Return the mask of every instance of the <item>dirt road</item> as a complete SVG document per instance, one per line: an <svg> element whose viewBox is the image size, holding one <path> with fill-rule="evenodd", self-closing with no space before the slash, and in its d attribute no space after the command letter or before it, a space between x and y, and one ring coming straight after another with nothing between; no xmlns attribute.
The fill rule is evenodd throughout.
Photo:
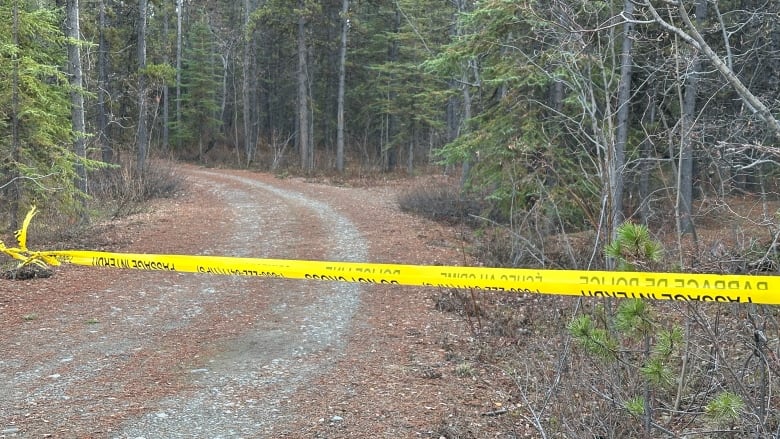
<svg viewBox="0 0 780 439"><path fill-rule="evenodd" d="M184 367L192 376L188 390L159 400L154 412L125 420L118 432L121 437L175 437L184 433L198 437L255 436L270 437L291 413L284 406L290 395L335 362L333 357L343 350L345 335L357 307L361 291L358 285L339 283L310 284L278 280L259 281L243 278L214 277L207 281L197 276L188 276L177 283L155 293L154 298L175 297L179 303L176 312L190 317L190 325L198 325L202 317L218 314L217 318L252 320L234 336L209 342L212 355ZM324 237L328 245L318 257L335 260L360 261L367 257L366 244L351 221L323 202L246 177L228 176L206 171L194 171L192 175L201 186L206 185L231 211L227 230L221 229L222 243L204 251L214 254L284 258L312 257L299 250L320 245Z"/></svg>
<svg viewBox="0 0 780 439"><path fill-rule="evenodd" d="M108 437L113 438L236 437L397 437L435 435L436 426L469 403L475 413L490 402L473 396L488 389L479 383L470 389L439 379L449 373L442 336L451 344L464 335L462 324L433 310L430 292L409 288L168 273L61 267L51 279L20 282L0 281L0 437ZM394 206L397 189L391 184L365 188L344 188L258 174L183 167L192 188L186 197L160 204L154 212L103 226L88 244L92 248L122 251L437 264L464 261L453 230L404 215Z"/></svg>

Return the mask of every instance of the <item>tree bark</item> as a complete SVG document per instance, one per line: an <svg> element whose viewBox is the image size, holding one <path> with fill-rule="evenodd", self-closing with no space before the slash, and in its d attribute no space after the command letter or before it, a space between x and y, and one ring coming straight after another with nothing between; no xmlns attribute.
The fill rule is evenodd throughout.
<svg viewBox="0 0 780 439"><path fill-rule="evenodd" d="M305 4L304 0L299 0L298 4L300 9L300 14L298 18L298 33L297 37L298 59L297 88L298 106L297 110L298 120L298 139L301 162L302 169L306 172L312 171L314 166L312 146L309 141L310 139L309 131L310 127L309 122L309 100L307 76L308 67L307 62L306 29Z"/></svg>
<svg viewBox="0 0 780 439"><path fill-rule="evenodd" d="M10 217L9 226L11 231L16 231L19 227L19 216L21 192L19 185L19 172L17 163L20 161L21 149L21 141L19 131L19 115L20 107L19 84L19 60L17 52L15 51L11 54L13 63L12 77L11 128L11 156L13 163L9 164L8 175L7 191L9 202ZM19 0L13 0L12 23L12 45L18 49L19 43Z"/></svg>
<svg viewBox="0 0 780 439"><path fill-rule="evenodd" d="M639 168L640 169L639 180L640 217L642 225L648 225L651 213L649 204L650 194L650 164L653 152L653 143L649 136L643 139L639 146L640 161ZM649 88L647 95L647 105L642 117L642 123L646 126L651 126L655 123L656 115L656 85L654 81Z"/></svg>
<svg viewBox="0 0 780 439"><path fill-rule="evenodd" d="M106 36L106 31L108 26L107 21L105 0L99 0L98 6L99 24L98 61L97 59L98 75L97 81L98 85L96 118L97 130L96 134L98 145L100 146L102 161L110 164L113 160L113 149L109 142L109 135L108 112L106 102L109 95L108 91L109 83L108 79L109 63L109 51L108 40Z"/></svg>
<svg viewBox="0 0 780 439"><path fill-rule="evenodd" d="M622 37L620 78L618 86L616 121L616 132L613 150L609 162L608 173L611 203L610 218L611 227L610 235L614 237L616 230L624 220L623 209L623 197L625 158L625 150L628 138L630 109L633 59L633 30L635 25L632 21L634 10L634 4L632 0L625 0L623 13L628 19L624 24Z"/></svg>
<svg viewBox="0 0 780 439"><path fill-rule="evenodd" d="M462 123L468 123L472 117L472 100L468 84L464 83L462 86L463 108L463 119ZM459 184L459 189L464 190L469 178L473 164L472 159L468 158L462 162L461 173ZM466 73L464 72L463 78L466 79Z"/></svg>
<svg viewBox="0 0 780 439"><path fill-rule="evenodd" d="M218 117L220 125L219 134L222 135L226 135L225 129L229 126L230 120L226 120L228 96L228 78L230 71L230 58L232 47L227 44L223 46L224 52L220 56L222 63L222 72L221 87L222 85L220 104L219 117Z"/></svg>
<svg viewBox="0 0 780 439"><path fill-rule="evenodd" d="M251 10L251 4L250 0L244 0L244 42L243 46L242 81L243 126L244 132L244 149L247 167L251 164L254 159L256 143L254 137L254 130L252 129L253 113L251 103L251 79L252 51L251 51L253 36L250 34L249 29Z"/></svg>
<svg viewBox="0 0 780 439"><path fill-rule="evenodd" d="M162 102L163 106L162 111L162 150L167 152L169 148L169 85L166 80L162 85ZM163 15L163 38L164 42L163 55L163 62L166 66L169 61L169 52L170 48L168 43L169 39L168 10L168 5L162 5Z"/></svg>
<svg viewBox="0 0 780 439"><path fill-rule="evenodd" d="M177 130L182 130L181 95L181 81L182 59L182 36L183 32L182 28L183 0L176 0L177 26L176 62L176 84L175 88L176 102L175 117ZM181 148L182 144L178 144L179 148ZM181 136L176 136L180 139L181 139Z"/></svg>
<svg viewBox="0 0 780 439"><path fill-rule="evenodd" d="M341 42L339 56L339 82L337 96L337 134L336 157L336 168L339 173L343 173L344 169L344 106L345 84L345 72L347 45L349 22L348 12L349 8L349 0L343 0L341 14L342 23L341 36Z"/></svg>
<svg viewBox="0 0 780 439"><path fill-rule="evenodd" d="M684 90L682 110L680 153L678 175L678 194L677 206L679 218L679 232L683 234L695 232L692 216L693 184L693 128L695 117L699 77L701 73L701 59L697 49L693 54ZM707 7L706 0L697 0L695 12L697 24L701 26L707 13Z"/></svg>
<svg viewBox="0 0 780 439"><path fill-rule="evenodd" d="M471 121L472 117L472 106L473 102L470 90L469 79L472 71L473 73L473 82L480 88L480 68L475 59L469 59L465 67L463 74L462 94L463 98L463 126L467 126ZM460 189L463 190L470 178L471 171L478 156L479 151L469 155L462 164L461 175L459 185ZM457 2L458 13L462 14L468 11L467 3L461 0ZM499 90L499 101L505 97L507 90L506 85L502 83ZM460 27L457 34L461 34Z"/></svg>
<svg viewBox="0 0 780 439"><path fill-rule="evenodd" d="M138 66L138 109L139 113L137 135L137 171L141 174L144 172L148 150L148 132L146 124L147 113L146 102L146 77L145 73L146 65L146 29L147 23L146 19L147 5L147 0L139 0L139 11L138 34L137 50Z"/></svg>
<svg viewBox="0 0 780 439"><path fill-rule="evenodd" d="M383 150L383 164L384 171L388 172L394 170L397 164L398 149L395 143L395 137L398 131L398 117L393 110L387 117L387 142ZM399 44L397 38L393 38L390 45L388 58L391 63L398 61L399 51ZM400 33L401 17L400 10L396 9L394 17L392 32L396 34ZM388 95L388 100L392 102L396 100L397 96L395 89L391 86ZM391 77L390 82L394 81Z"/></svg>
<svg viewBox="0 0 780 439"><path fill-rule="evenodd" d="M80 161L86 158L86 134L84 110L82 69L80 55L80 47L79 4L78 0L68 0L66 8L67 12L66 28L69 39L68 46L68 69L70 77L71 93L70 91L72 128L74 132L74 152L79 162L75 163L76 178L75 187L84 194L87 190L87 178L84 163ZM86 222L87 218L82 199L81 214L81 220Z"/></svg>

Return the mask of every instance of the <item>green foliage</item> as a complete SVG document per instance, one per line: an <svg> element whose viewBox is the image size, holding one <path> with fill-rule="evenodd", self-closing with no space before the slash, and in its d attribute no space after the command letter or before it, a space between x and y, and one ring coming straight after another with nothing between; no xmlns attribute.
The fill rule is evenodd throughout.
<svg viewBox="0 0 780 439"><path fill-rule="evenodd" d="M146 75L146 76L153 84L156 83L175 83L176 72L175 68L169 64L162 64L148 63L145 69L139 73Z"/></svg>
<svg viewBox="0 0 780 439"><path fill-rule="evenodd" d="M621 301L615 314L615 328L619 331L631 335L643 335L651 328L653 324L652 307L645 301L638 299L627 299Z"/></svg>
<svg viewBox="0 0 780 439"><path fill-rule="evenodd" d="M251 30L254 31L259 24L281 28L289 28L290 25L296 23L298 19L301 15L308 20L315 18L322 13L323 6L320 2L313 0L304 0L302 7L297 0L267 0L250 14ZM293 26L290 30L294 29Z"/></svg>
<svg viewBox="0 0 780 439"><path fill-rule="evenodd" d="M591 316L583 315L576 317L569 325L569 332L572 336L586 352L607 365L619 361L631 366L626 370L629 376L614 381L624 383L632 383L631 375L636 371L646 384L660 390L670 389L676 381L675 369L679 356L682 340L682 330L677 326L667 329L663 328L653 317L653 310L649 303L638 299L625 299L619 304L614 316L610 319L614 332L596 326L595 321ZM631 340L637 339L655 342L644 353L644 360L635 361L630 353ZM626 402L626 408L631 415L638 416L644 413L644 400L638 397ZM628 387L628 392L637 390Z"/></svg>
<svg viewBox="0 0 780 439"><path fill-rule="evenodd" d="M672 385L675 379L674 371L669 366L667 359L664 358L650 357L646 363L639 369L643 377L653 386L657 388L666 388Z"/></svg>
<svg viewBox="0 0 780 439"><path fill-rule="evenodd" d="M636 417L640 417L644 415L645 409L645 400L640 396L636 396L624 402L624 407L631 415Z"/></svg>
<svg viewBox="0 0 780 439"><path fill-rule="evenodd" d="M293 32L295 28L293 25L297 17L294 10L295 2L288 0L270 0L265 2L262 6L254 10L250 16L250 26L247 33L252 33L259 27L263 26L276 29L286 29L290 37L295 34Z"/></svg>
<svg viewBox="0 0 780 439"><path fill-rule="evenodd" d="M176 140L185 144L197 144L203 149L204 143L213 139L221 124L218 114L220 106L218 99L218 91L220 87L221 67L216 59L216 47L209 26L205 18L193 22L186 36L190 43L184 52L181 79L182 94L181 98L182 116L181 126L173 124L173 135Z"/></svg>
<svg viewBox="0 0 780 439"><path fill-rule="evenodd" d="M368 41L353 52L352 56L365 61L361 74L365 81L363 86L349 91L348 99L360 104L355 114L364 113L359 109L368 106L371 115L378 116L386 121L387 126L376 126L380 133L385 130L383 140L381 135L383 153L403 148L423 133L441 129L444 124L441 117L448 98L447 84L429 70L422 68L422 64L441 50L448 37L447 27L451 20L452 10L433 0L400 0L392 4L384 5L374 10L361 21L357 20L353 34L357 38L364 38ZM378 28L384 29L380 32L371 31Z"/></svg>
<svg viewBox="0 0 780 439"><path fill-rule="evenodd" d="M654 357L667 358L673 355L681 346L683 339L683 334L682 330L679 326L675 326L670 330L661 330L656 334L655 341L652 351L652 356Z"/></svg>
<svg viewBox="0 0 780 439"><path fill-rule="evenodd" d="M478 191L490 190L490 198L506 216L533 207L525 201L531 197L546 210L545 214L569 230L580 230L589 222L595 224L597 200L600 192L598 179L588 177L598 174L593 162L579 143L562 131L558 113L552 111L549 102L550 88L557 78L549 72L547 64L552 52L559 51L560 46L539 45L551 24L533 10L533 2L490 0L475 3L473 10L462 13L456 25L458 35L434 57L430 57L423 64L424 69L459 87L450 90L451 98L457 100L466 92L471 98L471 119L465 122L461 135L436 152L436 157L445 164L473 163L468 179L471 187ZM581 113L577 108L571 111Z"/></svg>
<svg viewBox="0 0 780 439"><path fill-rule="evenodd" d="M12 25L0 26L0 112L3 116L0 131L0 187L9 184L8 178L14 176L19 189L20 210L32 203L44 208L49 206L63 213L75 212L79 205L78 200L85 196L75 185L77 163L93 170L99 164L77 157L71 149L75 136L72 129L70 93L72 89L62 69L66 62L66 40L59 26L62 20L59 10L46 9L23 0L0 3L0 22L11 24L14 4L18 5L19 27L15 46ZM15 116L18 120L18 143L14 143L10 119ZM2 204L6 206L15 200L4 199ZM16 91L14 91L14 75L17 79ZM9 215L18 215L17 211Z"/></svg>
<svg viewBox="0 0 780 439"><path fill-rule="evenodd" d="M588 353L604 360L614 359L617 352L617 341L603 328L597 328L592 317L585 315L581 315L576 318L569 324L568 329L570 333Z"/></svg>
<svg viewBox="0 0 780 439"><path fill-rule="evenodd" d="M644 391L644 397L636 396L624 402L624 407L629 414L635 417L652 417L655 400L646 398L652 393L660 397L677 382L677 369L683 337L682 329L677 324L667 328L660 322L651 303L640 299L622 299L612 314L605 311L605 307L597 306L595 313L604 323L604 329L596 329L592 317L585 315L577 317L568 328L571 335L584 347L587 352L602 361L606 367L621 365L608 369L613 373L620 370L620 376L609 380L606 385L611 387L609 393L621 393L633 395ZM652 239L647 227L625 223L618 228L614 242L607 246L606 254L616 259L619 267L629 270L645 267L659 260L662 254L662 247L660 243ZM603 349L604 344L610 346L610 351ZM642 348L637 350L638 343Z"/></svg>
<svg viewBox="0 0 780 439"><path fill-rule="evenodd" d="M708 418L719 426L726 426L737 422L743 414L745 403L739 395L729 391L724 391L715 396L705 407L705 412Z"/></svg>
<svg viewBox="0 0 780 439"><path fill-rule="evenodd" d="M659 262L663 254L663 250L660 243L651 238L648 228L644 225L627 222L620 225L616 231L616 237L611 243L606 246L605 251L606 256L613 258L617 261L619 270L624 271L634 271L640 268L649 267L651 264Z"/></svg>

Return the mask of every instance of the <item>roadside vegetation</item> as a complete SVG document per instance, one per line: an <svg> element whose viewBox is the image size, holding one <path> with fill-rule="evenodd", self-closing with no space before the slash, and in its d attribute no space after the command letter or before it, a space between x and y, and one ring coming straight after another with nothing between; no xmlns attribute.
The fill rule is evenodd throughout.
<svg viewBox="0 0 780 439"><path fill-rule="evenodd" d="M506 398L495 420L510 435L519 421L534 428L539 437L774 437L780 427L776 399L780 324L775 307L744 304L724 304L535 296L445 289L436 293L435 301L438 311L460 315L473 337L468 345L459 347L444 342L453 376L469 375L502 382ZM532 219L537 206L509 213L513 221L488 220L480 213L450 208L476 203L477 196L438 185L414 187L398 199L402 209L436 220L459 225L470 244L465 250L489 266L567 269L606 268L610 258L616 270L680 271L680 259L698 261L694 271L720 273L766 274L775 270L779 260L771 247L775 244L770 233L752 219L757 200L738 197L723 200L730 208L705 209L695 218L699 228L699 247L683 247L683 256L678 253L677 237L664 221L647 226L625 221L607 246L594 248L593 233L562 230L543 236ZM443 420L438 432L446 438L482 438L475 418L456 419ZM780 203L769 199L766 209L776 211ZM431 212L432 206L444 206L441 212ZM440 199L447 193L450 201Z"/></svg>
<svg viewBox="0 0 780 439"><path fill-rule="evenodd" d="M112 167L95 172L89 182L89 192L93 198L90 204L96 212L102 216L121 217L135 213L144 208L144 204L150 200L157 199L173 198L186 189L186 180L176 171L174 162L161 160L150 161L143 173L138 173L132 165Z"/></svg>
<svg viewBox="0 0 780 439"><path fill-rule="evenodd" d="M79 215L68 217L48 204L38 215L35 221L31 223L28 240L33 249L37 246L89 247L92 240L99 238L105 225L111 221L147 211L150 207L150 201L173 198L186 192L186 180L176 171L174 162L163 160L151 160L143 174L139 176L133 170L132 165L107 167L91 171L88 175L88 196L81 205L90 221L79 221ZM15 260L7 259L0 266L0 277L8 279L21 280L52 276L52 271L32 263L18 268ZM15 239L10 233L1 237L6 245L15 245Z"/></svg>

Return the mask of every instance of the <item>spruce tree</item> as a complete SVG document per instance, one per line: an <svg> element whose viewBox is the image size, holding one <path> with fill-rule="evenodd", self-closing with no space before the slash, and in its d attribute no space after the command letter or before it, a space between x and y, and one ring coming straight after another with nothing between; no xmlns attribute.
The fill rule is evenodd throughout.
<svg viewBox="0 0 780 439"><path fill-rule="evenodd" d="M62 70L67 61L66 40L59 26L63 18L59 11L40 7L37 2L13 0L0 4L0 21L14 25L0 27L0 115L0 172L1 202L7 216L6 224L12 229L17 228L19 216L33 203L43 207L49 205L61 212L74 213L83 194L75 185L77 164L90 164L74 153L71 147L75 138L71 121L70 89L67 76Z"/></svg>
<svg viewBox="0 0 780 439"><path fill-rule="evenodd" d="M220 67L217 63L212 32L204 18L194 21L186 36L189 44L184 51L181 75L181 82L182 94L180 99L182 120L180 124L175 125L174 134L183 145L197 145L198 160L201 160L204 152L215 139L221 122L218 117L219 105L217 93L221 86L219 80L220 76L219 71Z"/></svg>

